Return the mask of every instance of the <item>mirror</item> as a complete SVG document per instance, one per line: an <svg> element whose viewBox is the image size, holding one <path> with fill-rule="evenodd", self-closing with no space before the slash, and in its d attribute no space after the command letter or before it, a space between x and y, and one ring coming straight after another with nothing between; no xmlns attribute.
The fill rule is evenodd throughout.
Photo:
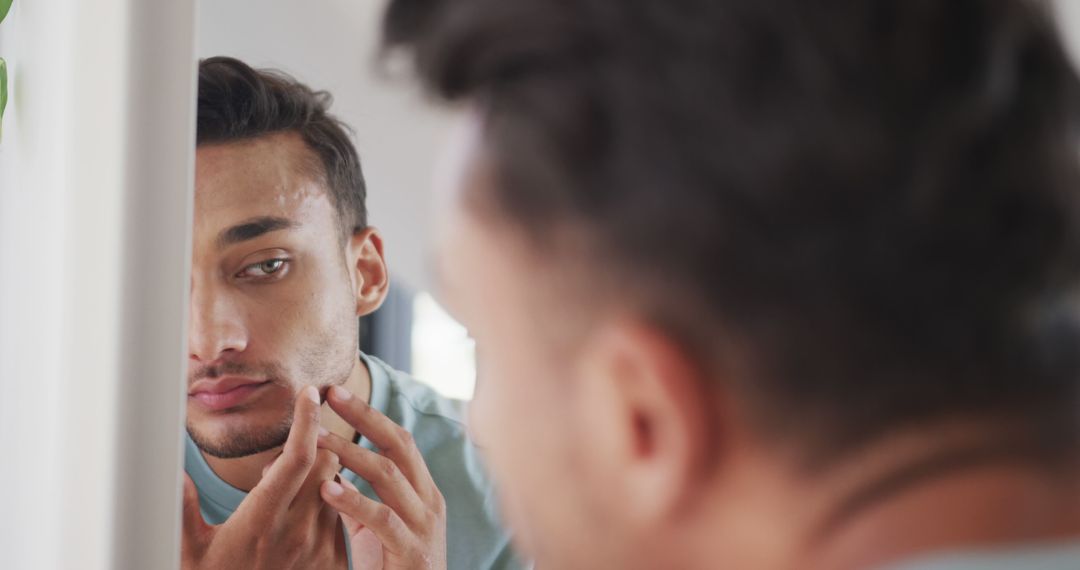
<svg viewBox="0 0 1080 570"><path fill-rule="evenodd" d="M418 556L446 558L450 568L515 568L521 566L497 517L489 482L464 426L466 402L473 394L476 371L473 345L467 333L435 300L425 255L430 239L429 196L437 152L454 117L423 103L415 85L380 74L377 47L383 2L243 0L203 3L198 22L199 87L184 470L192 481L185 498L188 524L183 532L195 545L185 560L222 563L216 544L239 536L275 551L281 544L262 544L261 522L244 515L252 510L282 521L292 534L316 536L298 553L312 568L347 556L355 568L403 548L401 535L380 527L376 509L390 507L390 518L413 535L408 550ZM297 474L298 450L315 446L304 397L311 388L317 393L320 425L328 434L317 438L318 460ZM285 493L301 508L264 500ZM328 520L318 514L336 508Z"/></svg>

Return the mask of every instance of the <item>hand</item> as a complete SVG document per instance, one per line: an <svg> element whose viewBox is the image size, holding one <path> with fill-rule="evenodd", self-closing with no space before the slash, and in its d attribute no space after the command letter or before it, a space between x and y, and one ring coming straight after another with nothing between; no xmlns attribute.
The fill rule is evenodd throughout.
<svg viewBox="0 0 1080 570"><path fill-rule="evenodd" d="M324 482L321 489L323 499L341 514L350 538L355 569L412 570L419 568L437 570L446 569L446 509L445 502L409 432L342 388L334 387L328 392L327 401L332 409L377 447L380 453L366 449L336 435L324 432L319 435L318 446L336 454L343 465L370 483L382 502L369 499L345 480L343 485L333 481Z"/></svg>
<svg viewBox="0 0 1080 570"><path fill-rule="evenodd" d="M319 397L316 389L308 387L301 391L296 399L293 423L282 453L266 470L261 480L224 524L217 526L208 525L201 516L197 488L185 473L183 513L182 568L186 570L202 568L212 569L231 568L270 569L348 568L339 514L319 497L321 484L335 477L339 468L338 459L332 452L318 449L316 445L319 428Z"/></svg>

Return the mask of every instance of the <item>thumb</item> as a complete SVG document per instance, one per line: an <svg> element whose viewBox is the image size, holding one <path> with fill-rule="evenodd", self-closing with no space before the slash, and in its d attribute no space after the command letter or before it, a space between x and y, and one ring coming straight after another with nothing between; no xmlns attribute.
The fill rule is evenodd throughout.
<svg viewBox="0 0 1080 570"><path fill-rule="evenodd" d="M188 474L184 472L183 501L183 512L182 517L183 535L185 541L203 536L210 527L205 521L202 516L199 500L198 491L194 483Z"/></svg>

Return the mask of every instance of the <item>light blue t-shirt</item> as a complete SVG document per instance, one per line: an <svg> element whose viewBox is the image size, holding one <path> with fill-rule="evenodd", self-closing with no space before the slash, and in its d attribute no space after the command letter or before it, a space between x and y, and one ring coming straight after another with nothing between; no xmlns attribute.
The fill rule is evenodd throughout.
<svg viewBox="0 0 1080 570"><path fill-rule="evenodd" d="M1005 549L952 553L929 556L889 566L880 570L1080 570L1080 541L1070 543L1038 545Z"/></svg>
<svg viewBox="0 0 1080 570"><path fill-rule="evenodd" d="M376 358L360 354L371 375L371 406L411 432L439 489L445 498L447 509L447 550L449 570L495 570L523 568L512 552L508 535L499 525L490 482L465 431L462 402L444 398L430 388L395 370ZM198 489L203 517L211 524L222 524L238 507L246 493L226 483L213 472L189 435L186 439L185 469ZM364 494L376 500L377 496L369 484L350 470L342 470L342 476L347 478ZM374 450L373 443L362 437L359 445Z"/></svg>

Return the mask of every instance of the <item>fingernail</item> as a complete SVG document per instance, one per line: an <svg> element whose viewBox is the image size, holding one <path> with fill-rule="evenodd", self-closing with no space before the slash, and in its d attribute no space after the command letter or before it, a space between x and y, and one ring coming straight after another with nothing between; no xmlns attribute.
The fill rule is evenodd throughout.
<svg viewBox="0 0 1080 570"><path fill-rule="evenodd" d="M307 386L309 387L304 388L304 395L310 400L316 404L321 404L318 392L316 388L312 386Z"/></svg>
<svg viewBox="0 0 1080 570"><path fill-rule="evenodd" d="M344 388L340 386L335 386L331 388L334 392L336 398L342 401L346 401L352 398L352 394Z"/></svg>
<svg viewBox="0 0 1080 570"><path fill-rule="evenodd" d="M330 432L324 427L320 425L318 432L318 433L320 437L324 437L328 436Z"/></svg>
<svg viewBox="0 0 1080 570"><path fill-rule="evenodd" d="M344 493L344 489L341 485L336 482L332 481L328 481L325 485L328 493L332 496L339 496Z"/></svg>

